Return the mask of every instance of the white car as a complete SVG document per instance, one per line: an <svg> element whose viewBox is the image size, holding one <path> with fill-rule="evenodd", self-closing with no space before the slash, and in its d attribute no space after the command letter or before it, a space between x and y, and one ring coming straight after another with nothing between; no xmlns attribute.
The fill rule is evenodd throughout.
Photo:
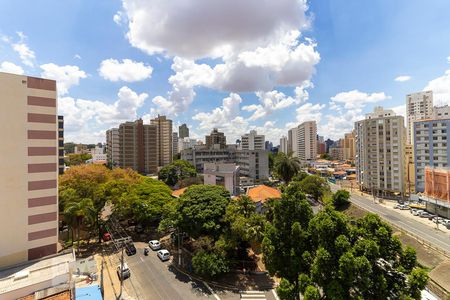
<svg viewBox="0 0 450 300"><path fill-rule="evenodd" d="M149 240L149 244L148 242L150 248L153 250L157 250L161 249L161 245L159 241L157 240L151 240L150 242Z"/></svg>
<svg viewBox="0 0 450 300"><path fill-rule="evenodd" d="M412 209L411 212L414 216L418 216L419 215L423 212L424 212L424 210L416 209Z"/></svg>
<svg viewBox="0 0 450 300"><path fill-rule="evenodd" d="M164 249L157 251L157 256L163 261L169 260L170 258L170 254L168 250Z"/></svg>
<svg viewBox="0 0 450 300"><path fill-rule="evenodd" d="M121 265L117 266L117 274L120 280L122 276L122 280L123 279L129 278L131 274L127 264L125 263L124 262L122 269L122 273L121 270Z"/></svg>

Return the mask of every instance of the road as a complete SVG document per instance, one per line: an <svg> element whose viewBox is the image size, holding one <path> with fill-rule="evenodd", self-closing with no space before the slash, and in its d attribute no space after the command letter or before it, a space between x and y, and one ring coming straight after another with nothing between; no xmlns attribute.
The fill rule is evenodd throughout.
<svg viewBox="0 0 450 300"><path fill-rule="evenodd" d="M261 291L245 292L239 293L218 289L213 286L208 286L203 282L195 280L190 277L179 272L171 266L171 261L162 262L156 255L156 251L150 251L148 256L144 256L142 249L148 245L139 242L135 244L137 250L137 254L132 256L123 256L131 271L131 277L124 281L124 289L127 295L136 300L157 300L193 300L198 299L231 300L243 299L252 300L274 300L276 299L272 291Z"/></svg>
<svg viewBox="0 0 450 300"><path fill-rule="evenodd" d="M432 245L450 253L450 237L443 232L430 227L425 224L418 222L413 221L415 220L404 216L394 210L383 206L374 202L366 197L353 193L352 192L350 200L355 204L366 210L377 214L390 223L418 237ZM332 190L335 191L339 189L337 185L330 184Z"/></svg>

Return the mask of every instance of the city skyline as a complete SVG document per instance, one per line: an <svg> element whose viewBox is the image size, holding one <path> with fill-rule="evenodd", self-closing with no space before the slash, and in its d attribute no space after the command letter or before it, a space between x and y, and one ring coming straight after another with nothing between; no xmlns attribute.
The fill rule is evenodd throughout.
<svg viewBox="0 0 450 300"><path fill-rule="evenodd" d="M419 1L382 2L362 4L352 0L341 6L326 0L319 3L296 1L258 5L254 1L231 8L223 4L224 9L217 18L177 18L174 8L178 3L162 5L155 12L155 4L142 5L128 0L107 3L67 4L46 1L46 5L30 4L25 8L15 1L4 1L0 5L5 17L0 20L0 70L57 79L59 89L59 114L65 115L66 141L87 143L105 141L105 131L125 121L131 121L141 117L147 122L159 113L173 119L175 128L185 122L191 129L192 138L201 138L216 126L232 140L253 129L265 134L267 140L278 144L279 138L291 128L305 121L317 120L319 134L334 139L353 128L354 123L378 105L393 109L398 114L405 116L405 95L427 89L433 90L436 105L449 104L450 60L450 42L441 38L450 26L450 20L442 17L450 8L450 4L442 1L427 4L427 11ZM158 18L151 19L153 25L162 25L162 32L147 32L129 24L140 25L139 12L148 17L155 13L167 15L166 24ZM177 13L188 15L194 10L212 17L217 11L211 6L194 4ZM49 5L61 12L45 22L36 21ZM264 22L263 13L271 11L271 22ZM421 14L421 22L410 22L417 14ZM196 34L203 28L208 28L203 35ZM178 31L185 33L189 30L191 34L178 35ZM245 24L241 17L244 13L247 19ZM213 19L221 26L210 24ZM417 38L425 39L419 44Z"/></svg>

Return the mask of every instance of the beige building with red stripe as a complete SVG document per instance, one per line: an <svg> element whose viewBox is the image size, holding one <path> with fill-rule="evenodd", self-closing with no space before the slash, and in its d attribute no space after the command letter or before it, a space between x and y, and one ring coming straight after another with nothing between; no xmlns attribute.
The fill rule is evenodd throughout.
<svg viewBox="0 0 450 300"><path fill-rule="evenodd" d="M9 74L0 72L0 123L2 130L2 146L0 150L0 268L6 266L56 253L57 249L58 221L58 130L56 90L56 82L52 80Z"/></svg>

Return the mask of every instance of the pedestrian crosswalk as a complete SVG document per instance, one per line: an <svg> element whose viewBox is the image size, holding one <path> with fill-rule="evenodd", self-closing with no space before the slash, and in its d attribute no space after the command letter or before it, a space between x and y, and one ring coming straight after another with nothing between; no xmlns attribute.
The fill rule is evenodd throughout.
<svg viewBox="0 0 450 300"><path fill-rule="evenodd" d="M265 292L263 291L241 291L240 294L240 299L251 300L265 300L266 298Z"/></svg>

